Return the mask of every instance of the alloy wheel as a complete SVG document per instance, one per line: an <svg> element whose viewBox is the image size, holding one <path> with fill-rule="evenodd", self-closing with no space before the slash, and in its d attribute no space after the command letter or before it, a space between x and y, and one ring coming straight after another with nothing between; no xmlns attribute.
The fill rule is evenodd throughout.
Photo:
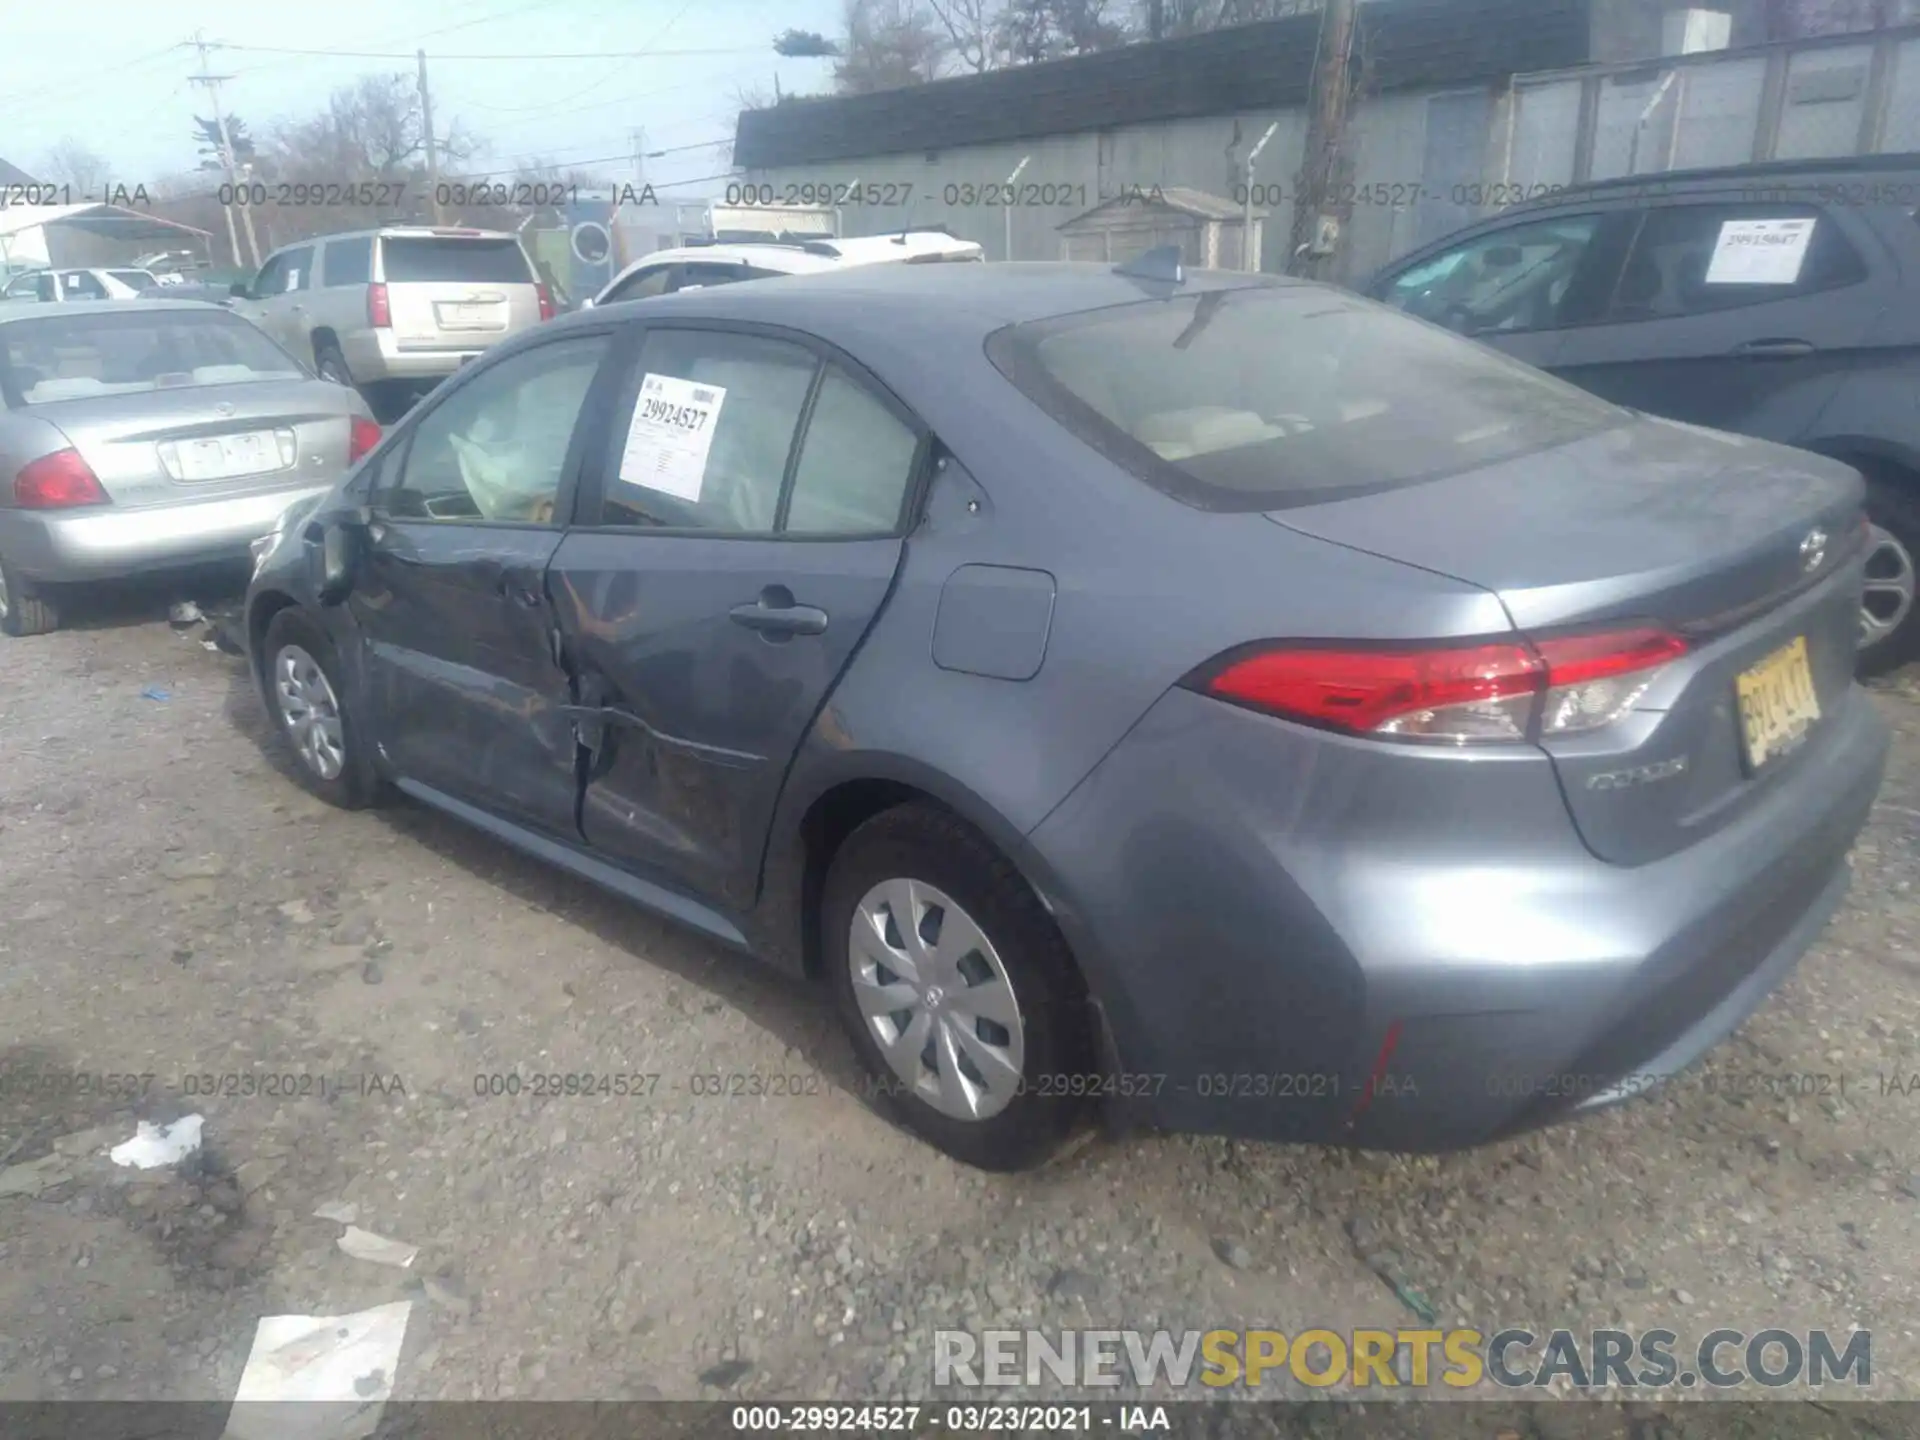
<svg viewBox="0 0 1920 1440"><path fill-rule="evenodd" d="M986 1120L1006 1108L1018 1094L1024 1065L1025 1035L1020 1010L1008 972L986 932L950 896L922 881L898 877L873 886L854 909L848 952L853 992L868 1030L893 1073L912 1093L942 1114L969 1121Z"/></svg>
<svg viewBox="0 0 1920 1440"><path fill-rule="evenodd" d="M345 766L345 741L337 698L323 669L309 653L295 644L280 649L274 661L275 693L280 713L299 758L320 778L331 782L340 776Z"/></svg>
<svg viewBox="0 0 1920 1440"><path fill-rule="evenodd" d="M1913 609L1916 593L1916 574L1914 560L1907 548L1895 535L1877 525L1872 525L1865 567L1865 582L1860 611L1860 646L1864 648L1884 642L1906 621Z"/></svg>

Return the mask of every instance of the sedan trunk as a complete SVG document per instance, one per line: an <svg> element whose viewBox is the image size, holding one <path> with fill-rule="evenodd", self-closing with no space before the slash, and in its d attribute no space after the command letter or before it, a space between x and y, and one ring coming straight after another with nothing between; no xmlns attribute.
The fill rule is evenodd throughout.
<svg viewBox="0 0 1920 1440"><path fill-rule="evenodd" d="M1273 512L1269 518L1300 532L1484 587L1499 596L1517 629L1531 636L1651 623L1684 638L1688 652L1659 671L1625 718L1602 729L1546 740L1574 818L1594 853L1615 863L1640 864L1678 850L1729 822L1823 742L1822 716L1832 712L1853 680L1863 530L1861 481L1843 466L1781 447L1661 421L1640 420L1562 447L1391 492Z"/></svg>
<svg viewBox="0 0 1920 1440"><path fill-rule="evenodd" d="M312 485L342 474L349 464L354 392L302 379L166 389L55 401L31 407L35 416L57 427L83 456L115 504L128 507L238 496Z"/></svg>

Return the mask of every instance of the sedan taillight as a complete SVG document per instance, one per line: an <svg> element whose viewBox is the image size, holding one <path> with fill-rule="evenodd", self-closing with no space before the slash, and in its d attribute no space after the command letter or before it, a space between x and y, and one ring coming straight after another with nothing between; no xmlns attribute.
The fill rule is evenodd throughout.
<svg viewBox="0 0 1920 1440"><path fill-rule="evenodd" d="M352 416L350 422L349 464L356 462L378 445L382 437L381 427L370 419L360 416Z"/></svg>
<svg viewBox="0 0 1920 1440"><path fill-rule="evenodd" d="M37 458L20 470L12 483L17 506L32 509L59 509L111 503L92 469L76 450L69 448Z"/></svg>
<svg viewBox="0 0 1920 1440"><path fill-rule="evenodd" d="M543 322L553 319L556 313L554 301L549 287L545 283L536 284L536 292L539 320Z"/></svg>
<svg viewBox="0 0 1920 1440"><path fill-rule="evenodd" d="M1381 739L1459 744L1525 740L1578 733L1611 724L1626 714L1645 692L1661 668L1687 651L1684 639L1654 626L1595 633L1469 645L1393 646L1282 643L1234 652L1190 682L1205 693L1313 726Z"/></svg>

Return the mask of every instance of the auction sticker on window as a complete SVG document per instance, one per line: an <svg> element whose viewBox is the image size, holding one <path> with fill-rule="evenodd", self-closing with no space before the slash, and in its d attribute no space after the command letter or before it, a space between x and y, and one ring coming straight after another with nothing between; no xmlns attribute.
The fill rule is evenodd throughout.
<svg viewBox="0 0 1920 1440"><path fill-rule="evenodd" d="M714 430L727 390L667 375L648 373L643 377L617 475L622 482L658 491L689 502L700 500Z"/></svg>
<svg viewBox="0 0 1920 1440"><path fill-rule="evenodd" d="M1707 284L1759 284L1788 285L1797 282L1816 222L1813 218L1768 220L1735 220L1723 222L1705 278Z"/></svg>

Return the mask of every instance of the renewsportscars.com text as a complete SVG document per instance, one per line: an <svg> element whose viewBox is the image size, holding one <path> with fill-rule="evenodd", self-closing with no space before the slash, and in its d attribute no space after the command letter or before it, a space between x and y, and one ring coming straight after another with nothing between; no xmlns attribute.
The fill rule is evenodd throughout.
<svg viewBox="0 0 1920 1440"><path fill-rule="evenodd" d="M1275 1330L1143 1331L1131 1330L935 1331L935 1386L1020 1386L1052 1381L1074 1387L1256 1388L1288 1379L1309 1387L1468 1389L1489 1382L1502 1388L1690 1388L1871 1386L1873 1336L1867 1331L1711 1330L1689 1347L1671 1329L1552 1331L1543 1336L1517 1327L1494 1332L1430 1329L1307 1329L1291 1335Z"/></svg>

